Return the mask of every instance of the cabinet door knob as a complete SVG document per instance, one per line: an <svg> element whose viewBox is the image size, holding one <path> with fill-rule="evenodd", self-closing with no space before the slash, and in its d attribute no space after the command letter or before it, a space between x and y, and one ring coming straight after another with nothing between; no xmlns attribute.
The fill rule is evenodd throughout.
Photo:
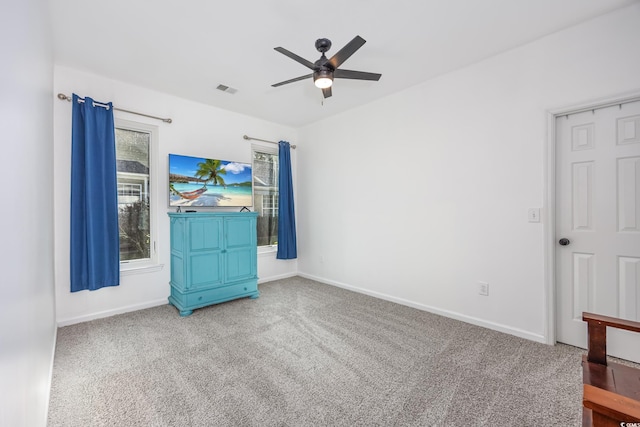
<svg viewBox="0 0 640 427"><path fill-rule="evenodd" d="M202 300L203 297L201 295L198 299L199 301Z"/></svg>

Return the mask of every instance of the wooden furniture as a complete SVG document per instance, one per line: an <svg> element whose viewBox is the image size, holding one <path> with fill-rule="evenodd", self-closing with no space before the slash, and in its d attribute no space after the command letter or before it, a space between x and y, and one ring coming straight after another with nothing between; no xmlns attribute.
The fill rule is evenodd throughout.
<svg viewBox="0 0 640 427"><path fill-rule="evenodd" d="M181 316L189 316L194 309L243 297L257 298L259 294L257 287L257 249L256 222L257 212L228 212L222 213L194 212L192 213L169 213L170 227L171 274L169 303L178 308Z"/></svg>
<svg viewBox="0 0 640 427"><path fill-rule="evenodd" d="M636 332L640 332L640 322L619 319L611 317L588 313L583 313L583 320L587 322L588 332L588 355L583 357L583 426L606 427L620 427L622 422L633 423L640 423L640 369L635 368L612 362L607 362L606 347L606 327L612 327Z"/></svg>

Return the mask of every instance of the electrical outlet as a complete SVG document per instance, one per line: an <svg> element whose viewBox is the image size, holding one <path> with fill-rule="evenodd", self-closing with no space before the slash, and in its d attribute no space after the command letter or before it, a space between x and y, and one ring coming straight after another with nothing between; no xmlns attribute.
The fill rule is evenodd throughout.
<svg viewBox="0 0 640 427"><path fill-rule="evenodd" d="M489 294L489 284L486 282L478 282L478 294L484 296L488 296Z"/></svg>

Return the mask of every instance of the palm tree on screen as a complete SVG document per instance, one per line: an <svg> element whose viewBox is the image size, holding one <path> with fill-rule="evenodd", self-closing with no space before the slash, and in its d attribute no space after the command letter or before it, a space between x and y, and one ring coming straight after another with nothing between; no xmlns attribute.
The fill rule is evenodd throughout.
<svg viewBox="0 0 640 427"><path fill-rule="evenodd" d="M226 175L226 171L220 160L214 159L205 159L205 161L197 164L199 169L196 171L195 176L204 180L205 180L205 186L207 182L211 182L215 185L221 185L226 187L226 183L221 175Z"/></svg>

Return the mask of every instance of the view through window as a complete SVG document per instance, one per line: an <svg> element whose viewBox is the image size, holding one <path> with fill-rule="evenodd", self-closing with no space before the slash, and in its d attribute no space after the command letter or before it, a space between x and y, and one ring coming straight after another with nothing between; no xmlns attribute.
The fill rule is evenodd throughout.
<svg viewBox="0 0 640 427"><path fill-rule="evenodd" d="M120 261L147 260L151 258L151 249L152 241L151 236L150 187L150 146L151 134L147 132L116 127L116 147L119 221L120 251Z"/></svg>
<svg viewBox="0 0 640 427"><path fill-rule="evenodd" d="M254 195L254 210L259 213L257 220L257 232L258 246L270 246L277 245L278 225L278 155L276 151L271 151L266 149L254 147L253 165Z"/></svg>

